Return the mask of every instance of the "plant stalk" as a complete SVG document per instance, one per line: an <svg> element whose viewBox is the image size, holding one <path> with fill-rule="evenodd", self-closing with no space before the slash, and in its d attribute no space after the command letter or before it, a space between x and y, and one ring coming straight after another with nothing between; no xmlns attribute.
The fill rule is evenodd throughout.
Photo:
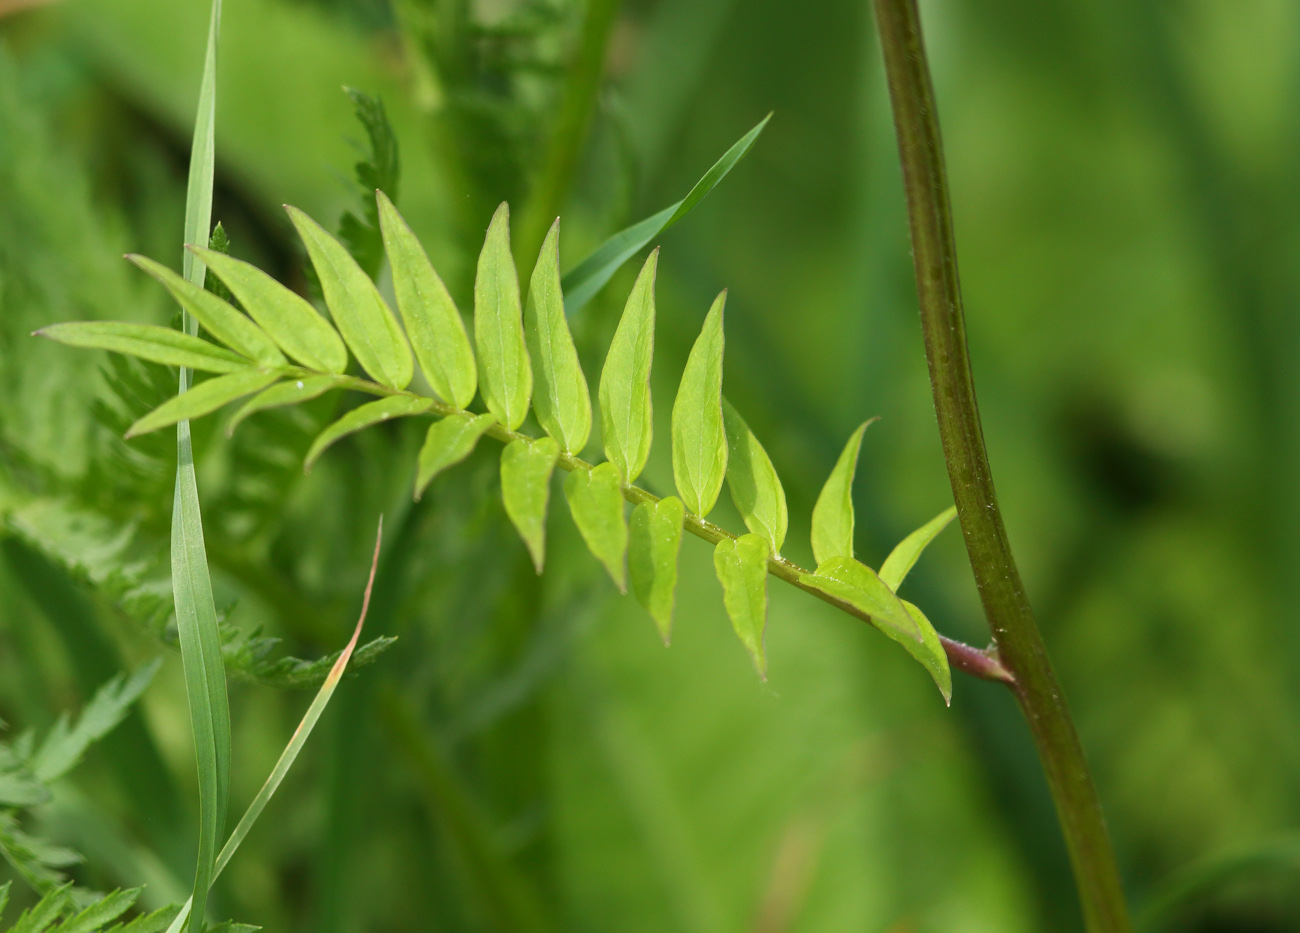
<svg viewBox="0 0 1300 933"><path fill-rule="evenodd" d="M1108 832L1079 738L1040 634L1011 551L992 480L969 361L948 190L933 90L924 48L916 0L873 0L903 168L922 326L940 434L955 501L977 587L1001 662L1015 678L1012 687L1028 722L1053 796L1073 867L1087 929L1091 933L1128 933L1132 929Z"/></svg>

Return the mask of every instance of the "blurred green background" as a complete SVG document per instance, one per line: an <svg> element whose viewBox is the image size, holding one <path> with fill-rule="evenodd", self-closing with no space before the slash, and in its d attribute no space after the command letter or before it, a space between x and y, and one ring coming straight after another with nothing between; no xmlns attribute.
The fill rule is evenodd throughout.
<svg viewBox="0 0 1300 933"><path fill-rule="evenodd" d="M302 657L337 649L355 618L378 513L389 530L368 632L401 636L396 648L342 688L298 766L215 890L216 912L280 931L1068 931L1081 929L1064 851L1026 727L1004 689L958 676L952 709L893 642L777 581L771 584L766 685L730 631L705 545L685 542L674 644L665 651L640 606L615 592L560 507L551 511L548 573L538 578L501 510L490 443L411 506L415 425L355 434L304 477L298 467L309 440L345 399L253 419L229 442L214 418L199 424L200 486L217 597L243 629L261 626ZM948 157L976 381L1008 529L1093 765L1135 907L1189 891L1158 928L1214 933L1300 930L1300 381L1300 5L1285 0L936 0L923 3ZM686 352L716 291L729 287L726 388L771 452L791 500L790 557L807 564L809 510L849 431L872 414L857 485L859 555L869 563L950 502L922 353L896 152L867 0L624 0L607 40L605 75L563 204L565 269L617 228L675 201L729 144L773 109L757 147L693 215L662 237L651 489L671 488L666 416ZM170 440L122 443L105 424L103 361L26 336L48 322L100 317L170 322L174 310L120 255L139 251L179 265L186 160L209 5L199 0L9 0L0 9L0 714L13 728L44 727L114 672L160 652L134 616L126 577L163 573L171 490ZM295 203L330 225L360 201L351 170L362 135L342 85L382 96L401 143L400 205L465 309L481 235L498 200L523 210L545 156L584 19L582 0L227 0L220 62L216 210L235 252L305 290L301 254L279 203ZM192 874L194 771L179 661L173 654L141 707L40 815L47 832L88 854L82 878L103 888L148 881L151 905L181 899ZM236 813L254 793L305 708L307 696L232 683ZM906 587L942 632L982 645L988 636L956 530L934 545ZM635 269L627 268L573 323L589 379L595 375Z"/></svg>

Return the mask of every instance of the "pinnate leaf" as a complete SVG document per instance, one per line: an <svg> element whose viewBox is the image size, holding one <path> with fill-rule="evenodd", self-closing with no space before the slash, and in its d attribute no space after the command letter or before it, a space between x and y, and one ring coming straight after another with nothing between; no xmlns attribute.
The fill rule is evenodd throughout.
<svg viewBox="0 0 1300 933"><path fill-rule="evenodd" d="M244 369L250 364L249 360L199 338L169 328L146 324L97 322L73 322L50 325L35 332L38 336L44 336L66 345L111 351L166 365L187 367L208 372L226 373Z"/></svg>
<svg viewBox="0 0 1300 933"><path fill-rule="evenodd" d="M264 389L279 378L279 374L249 367L244 370L212 378L165 402L135 422L126 433L127 438L140 435L175 424L181 420L197 418L216 410L233 401Z"/></svg>
<svg viewBox="0 0 1300 933"><path fill-rule="evenodd" d="M433 267L423 247L387 196L380 190L377 194L379 223L392 270L394 292L415 355L433 391L442 399L458 408L467 408L476 394L478 377L474 355L461 316L443 282Z"/></svg>
<svg viewBox="0 0 1300 933"><path fill-rule="evenodd" d="M516 430L527 416L533 388L533 375L524 338L518 280L510 246L508 205L503 202L493 215L478 262L475 286L474 313L474 333L479 373L479 386L487 406L508 430Z"/></svg>
<svg viewBox="0 0 1300 933"><path fill-rule="evenodd" d="M143 888L137 888L115 891L94 902L75 915L54 928L53 933L95 933L107 924L113 921L133 906Z"/></svg>
<svg viewBox="0 0 1300 933"><path fill-rule="evenodd" d="M628 564L633 592L653 618L665 643L670 641L673 615L678 558L682 537L685 507L679 498L671 496L657 502L645 501L636 506L631 517L629 541Z"/></svg>
<svg viewBox="0 0 1300 933"><path fill-rule="evenodd" d="M881 567L880 577L890 588L896 591L925 548L952 520L956 515L956 507L951 506L909 535L895 547Z"/></svg>
<svg viewBox="0 0 1300 933"><path fill-rule="evenodd" d="M766 680L766 663L764 643L767 603L766 583L769 542L762 536L750 533L735 539L725 538L716 545L714 552L715 571L723 589L725 606L736 633L750 653L760 677Z"/></svg>
<svg viewBox="0 0 1300 933"><path fill-rule="evenodd" d="M506 445L501 458L501 473L502 491L505 510L526 544L538 574L542 572L545 554L545 522L549 498L550 479L559 455L559 445L554 439L546 437L535 440L517 438Z"/></svg>
<svg viewBox="0 0 1300 933"><path fill-rule="evenodd" d="M376 287L347 249L304 212L292 206L285 207L304 244L319 278L326 302L335 324L360 364L377 382L398 389L405 389L413 377L414 367L410 348L397 321Z"/></svg>
<svg viewBox="0 0 1300 933"><path fill-rule="evenodd" d="M314 375L296 379L291 379L269 387L247 402L235 413L227 427L227 436L232 435L240 423L251 415L263 410L295 404L313 399L342 384L343 377L331 375Z"/></svg>
<svg viewBox="0 0 1300 933"><path fill-rule="evenodd" d="M634 285L611 343L600 378L599 391L603 443L607 458L618 466L626 482L633 482L643 469L649 454L652 438L652 408L650 376L654 350L655 310L655 286L658 252L656 248L647 259Z"/></svg>
<svg viewBox="0 0 1300 933"><path fill-rule="evenodd" d="M327 448L341 438L375 424L395 418L417 415L429 410L432 404L430 399L403 395L384 398L358 406L325 428L314 440L305 457L304 470L309 471L314 463Z"/></svg>
<svg viewBox="0 0 1300 933"><path fill-rule="evenodd" d="M564 312L559 270L559 222L558 218L548 231L532 274L524 314L525 336L534 367L536 383L533 402L536 415L544 430L559 442L563 450L577 454L586 444L593 424L590 395Z"/></svg>
<svg viewBox="0 0 1300 933"><path fill-rule="evenodd" d="M565 481L564 489L571 513L582 536L591 551L605 567L620 591L626 592L625 556L628 542L628 531L625 517L621 478L617 467L608 461L588 470L579 468L571 471Z"/></svg>
<svg viewBox="0 0 1300 933"><path fill-rule="evenodd" d="M724 349L723 317L726 295L725 290L715 300L705 319L701 332L688 357L672 412L672 458L675 483L686 507L700 517L706 516L716 503L726 474L728 447L722 412L723 353Z"/></svg>
<svg viewBox="0 0 1300 933"><path fill-rule="evenodd" d="M814 557L819 564L833 557L853 558L855 515L851 491L863 435L871 420L858 427L850 437L816 502L812 516L811 535Z"/></svg>
<svg viewBox="0 0 1300 933"><path fill-rule="evenodd" d="M418 457L418 469L414 497L418 502L430 482L442 471L464 460L473 450L480 437L497 421L497 417L490 413L475 415L468 413L456 413L439 420L430 427Z"/></svg>
<svg viewBox="0 0 1300 933"><path fill-rule="evenodd" d="M732 498L748 529L766 540L773 554L778 554L786 536L788 516L785 494L777 473L766 452L744 420L729 402L723 399L724 420L729 446L727 480Z"/></svg>

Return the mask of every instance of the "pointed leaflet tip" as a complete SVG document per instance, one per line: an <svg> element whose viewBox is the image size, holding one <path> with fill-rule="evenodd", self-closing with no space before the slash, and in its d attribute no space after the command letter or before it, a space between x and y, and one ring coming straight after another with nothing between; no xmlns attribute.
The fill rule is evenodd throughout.
<svg viewBox="0 0 1300 933"><path fill-rule="evenodd" d="M851 489L856 470L861 443L866 428L877 419L873 417L860 425L850 437L825 484L814 507L812 518L811 539L815 559L819 565L833 557L853 558L855 513L851 495Z"/></svg>

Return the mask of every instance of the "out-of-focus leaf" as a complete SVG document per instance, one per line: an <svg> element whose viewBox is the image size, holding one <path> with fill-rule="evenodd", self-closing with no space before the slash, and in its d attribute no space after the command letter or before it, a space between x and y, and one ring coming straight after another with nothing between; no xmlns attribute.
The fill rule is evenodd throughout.
<svg viewBox="0 0 1300 933"><path fill-rule="evenodd" d="M217 340L237 353L247 357L264 366L277 367L286 365L286 359L270 336L248 317L212 292L189 282L159 262L137 254L130 254L127 258L162 284L186 311L195 317Z"/></svg>
<svg viewBox="0 0 1300 933"><path fill-rule="evenodd" d="M716 502L726 474L728 455L728 444L721 411L724 343L723 317L726 295L724 290L715 300L706 317L700 333L688 357L672 412L672 458L675 483L686 507L700 517L707 516Z"/></svg>
<svg viewBox="0 0 1300 933"><path fill-rule="evenodd" d="M384 398L358 406L322 430L312 443L305 457L304 470L309 472L312 465L328 447L345 436L378 423L395 418L413 416L428 411L432 404L430 399L401 395Z"/></svg>
<svg viewBox="0 0 1300 933"><path fill-rule="evenodd" d="M634 509L631 519L629 542L628 563L633 592L653 618L666 645L671 639L678 558L682 537L685 507L677 497L669 496L657 502L642 502Z"/></svg>
<svg viewBox="0 0 1300 933"><path fill-rule="evenodd" d="M214 251L191 246L189 250L204 260L208 266L227 286L247 312L272 338L286 354L308 368L329 373L343 373L347 367L347 350L338 333L307 301L255 266Z"/></svg>
<svg viewBox="0 0 1300 933"><path fill-rule="evenodd" d="M133 906L143 888L137 887L130 889L114 891L91 904L77 914L55 927L52 933L95 933L105 925L115 920Z"/></svg>
<svg viewBox="0 0 1300 933"><path fill-rule="evenodd" d="M396 389L405 389L413 377L414 366L410 348L399 324L374 284L343 245L304 212L292 206L285 207L307 250L320 281L326 302L336 326L359 363L376 381Z"/></svg>
<svg viewBox="0 0 1300 933"><path fill-rule="evenodd" d="M108 350L167 365L188 367L204 371L222 373L233 372L248 367L251 361L199 338L168 328L154 325L117 322L72 322L50 325L34 332L69 346Z"/></svg>
<svg viewBox="0 0 1300 933"><path fill-rule="evenodd" d="M623 264L658 235L684 217L721 181L752 146L770 118L771 113L730 148L705 174L682 200L613 235L563 278L566 313L572 315L589 301Z"/></svg>
<svg viewBox="0 0 1300 933"><path fill-rule="evenodd" d="M21 914L17 922L8 933L42 933L54 923L63 912L70 898L72 885L67 884L45 894L38 903Z"/></svg>
<svg viewBox="0 0 1300 933"><path fill-rule="evenodd" d="M953 506L946 509L933 519L910 534L894 548L882 566L878 576L892 589L896 591L925 548L952 520L956 515L956 508Z"/></svg>
<svg viewBox="0 0 1300 933"><path fill-rule="evenodd" d="M371 152L370 157L355 163L356 179L363 195L362 218L348 210L340 220L339 237L365 273L373 278L377 276L384 256L384 246L375 202L370 195L378 191L395 200L398 195L400 160L396 136L389 121L382 101L355 88L343 89L353 103L356 116L366 130Z"/></svg>
<svg viewBox="0 0 1300 933"><path fill-rule="evenodd" d="M815 559L819 564L833 557L853 558L854 554L854 537L855 515L851 492L862 439L865 431L872 421L867 421L858 427L850 437L822 490L814 507L811 526L811 542Z"/></svg>
<svg viewBox="0 0 1300 933"><path fill-rule="evenodd" d="M439 420L430 427L419 455L414 497L418 501L430 482L442 471L464 460L473 450L479 439L497 420L496 414L488 413L477 415L466 413L456 413Z"/></svg>
<svg viewBox="0 0 1300 933"><path fill-rule="evenodd" d="M126 437L133 437L175 424L181 420L197 418L216 410L233 401L263 389L278 379L279 374L249 367L245 370L212 378L164 403L135 422L127 432Z"/></svg>
<svg viewBox="0 0 1300 933"><path fill-rule="evenodd" d="M291 379L269 387L247 402L232 417L226 429L228 436L232 435L240 423L251 415L268 409L296 404L316 398L343 382L341 377L329 375L312 375L297 379Z"/></svg>
<svg viewBox="0 0 1300 933"><path fill-rule="evenodd" d="M416 359L434 392L446 402L463 409L471 403L477 390L477 371L474 355L461 316L443 282L433 267L423 247L387 196L380 190L377 195L379 221L392 272L394 291Z"/></svg>
<svg viewBox="0 0 1300 933"><path fill-rule="evenodd" d="M732 498L748 529L766 539L773 554L778 554L786 536L788 516L785 494L779 478L766 452L744 420L729 402L724 399L723 406L725 427L729 444L727 479Z"/></svg>
<svg viewBox="0 0 1300 933"><path fill-rule="evenodd" d="M565 494L575 523L591 551L605 567L620 591L626 592L625 555L628 543L628 531L625 518L621 479L618 469L613 463L604 462L589 470L577 469L569 473L564 485Z"/></svg>
<svg viewBox="0 0 1300 933"><path fill-rule="evenodd" d="M547 433L556 439L565 451L577 454L586 445L592 425L590 393L565 316L560 281L558 252L560 222L558 217L547 234L532 274L524 314L526 342L535 368L534 408L538 420Z"/></svg>
<svg viewBox="0 0 1300 933"><path fill-rule="evenodd" d="M474 296L474 333L479 373L479 386L487 406L508 430L516 430L527 416L533 387L533 376L524 337L517 273L510 249L509 206L503 202L493 215L478 262Z"/></svg>
<svg viewBox="0 0 1300 933"><path fill-rule="evenodd" d="M538 573L543 570L545 551L545 522L549 497L549 481L560 452L558 443L553 438L545 437L535 440L517 439L508 444L502 453L501 468L502 491L505 510L526 544Z"/></svg>
<svg viewBox="0 0 1300 933"><path fill-rule="evenodd" d="M654 351L655 311L655 286L658 252L657 248L648 257L634 285L611 343L600 378L599 391L603 443L607 458L618 466L626 482L632 483L643 469L651 447L653 426L650 376Z"/></svg>
<svg viewBox="0 0 1300 933"><path fill-rule="evenodd" d="M769 543L765 537L751 533L735 539L725 538L716 545L714 552L714 563L717 577L723 588L725 606L736 633L750 653L760 677L766 680L766 664L764 638L767 604L766 584Z"/></svg>

